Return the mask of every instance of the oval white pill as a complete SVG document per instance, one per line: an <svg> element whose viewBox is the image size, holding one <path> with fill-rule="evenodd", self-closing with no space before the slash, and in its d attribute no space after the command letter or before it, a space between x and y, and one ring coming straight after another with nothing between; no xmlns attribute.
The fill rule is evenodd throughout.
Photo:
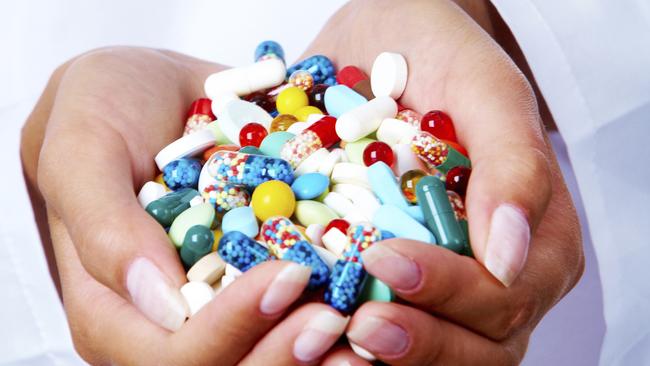
<svg viewBox="0 0 650 366"><path fill-rule="evenodd" d="M337 121L335 129L337 134L343 141L350 142L356 141L368 135L377 130L383 119L395 117L397 113L397 105L395 101L389 97L385 96L375 98L341 115Z"/></svg>
<svg viewBox="0 0 650 366"><path fill-rule="evenodd" d="M331 175L331 179L332 183L336 184L341 183L346 183L353 184L369 188L370 186L367 177L367 167L359 164L351 163L347 163L341 162L334 165Z"/></svg>
<svg viewBox="0 0 650 366"><path fill-rule="evenodd" d="M144 184L138 194L137 198L141 206L145 208L152 202L164 196L167 192L165 186L161 184L151 181Z"/></svg>
<svg viewBox="0 0 650 366"><path fill-rule="evenodd" d="M176 140L164 148L156 155L154 159L160 171L162 171L166 165L175 160L185 157L193 156L215 145L215 139L214 135L210 129L205 128L184 136Z"/></svg>
<svg viewBox="0 0 650 366"><path fill-rule="evenodd" d="M373 64L371 74L371 87L373 94L377 97L384 96L388 96L394 99L398 99L402 94L406 86L408 75L408 69L406 60L401 54L389 52L383 52L378 55Z"/></svg>
<svg viewBox="0 0 650 366"><path fill-rule="evenodd" d="M354 206L351 200L341 194L337 192L330 192L324 197L323 202L329 207L338 215L342 217L346 215L354 209Z"/></svg>
<svg viewBox="0 0 650 366"><path fill-rule="evenodd" d="M210 284L217 282L224 275L226 264L216 251L204 256L191 267L187 273L187 277L188 281L201 281Z"/></svg>
<svg viewBox="0 0 650 366"><path fill-rule="evenodd" d="M218 95L217 95L212 99L211 108L214 115L218 117L222 114L226 106L230 101L235 100L240 100L236 93L228 92L224 92Z"/></svg>
<svg viewBox="0 0 650 366"><path fill-rule="evenodd" d="M181 287L180 291L187 303L190 317L197 313L200 309L213 299L215 295L213 288L207 283L200 281L190 281Z"/></svg>
<svg viewBox="0 0 650 366"><path fill-rule="evenodd" d="M371 222L371 218L366 217L362 211L355 209L347 214L347 215L342 218L351 224L349 225L355 225L361 223L367 222Z"/></svg>
<svg viewBox="0 0 650 366"><path fill-rule="evenodd" d="M381 123L376 134L378 140L386 143L392 146L392 145L400 143L408 144L418 131L414 126L401 120L393 118L386 118Z"/></svg>

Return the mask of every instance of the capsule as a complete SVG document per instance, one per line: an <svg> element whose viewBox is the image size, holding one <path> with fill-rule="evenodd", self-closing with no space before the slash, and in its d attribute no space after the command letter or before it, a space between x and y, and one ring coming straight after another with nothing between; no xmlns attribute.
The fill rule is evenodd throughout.
<svg viewBox="0 0 650 366"><path fill-rule="evenodd" d="M371 88L370 80L366 74L361 70L355 66L350 65L344 67L338 72L336 77L338 84L346 85L369 100L374 98Z"/></svg>
<svg viewBox="0 0 650 366"><path fill-rule="evenodd" d="M466 244L464 250L460 253L467 256L473 257L473 253L471 248L471 244L469 240L468 225L466 213L462 197L456 192L448 189L447 194L450 202L456 219L460 226L464 236Z"/></svg>
<svg viewBox="0 0 650 366"><path fill-rule="evenodd" d="M284 51L282 47L278 42L271 40L267 40L260 43L256 48L254 54L254 58L255 62L261 61L272 58L276 58L281 60L285 63L284 56Z"/></svg>
<svg viewBox="0 0 650 366"><path fill-rule="evenodd" d="M329 285L325 292L324 297L325 302L343 313L350 313L355 307L365 281L367 277L367 273L364 268L361 257L361 253L370 246L376 242L382 239L380 231L372 225L368 223L359 223L350 227L347 232L348 242L344 251L341 259L337 260L332 269Z"/></svg>
<svg viewBox="0 0 650 366"><path fill-rule="evenodd" d="M207 96L214 101L219 99L225 94L235 94L238 96L244 96L254 92L274 87L280 84L284 81L286 71L286 67L282 59L268 58L255 63L251 65L229 69L212 74L207 78L204 85L204 89Z"/></svg>
<svg viewBox="0 0 650 366"><path fill-rule="evenodd" d="M224 261L244 272L257 265L273 258L267 249L262 245L239 231L230 231L222 236L219 242L218 253Z"/></svg>
<svg viewBox="0 0 650 366"><path fill-rule="evenodd" d="M211 109L212 101L207 98L201 98L194 101L191 105L187 115L183 136L189 134L203 128L216 119Z"/></svg>
<svg viewBox="0 0 650 366"><path fill-rule="evenodd" d="M214 241L214 235L212 231L209 227L202 225L196 225L189 228L186 233L180 250L180 254L181 260L186 270L192 267L200 259L211 252Z"/></svg>
<svg viewBox="0 0 650 366"><path fill-rule="evenodd" d="M252 189L264 182L271 180L280 180L290 185L293 181L293 170L287 162L281 159L270 157L230 151L219 151L214 153L207 163L207 170L210 175L218 181L238 185L243 185Z"/></svg>
<svg viewBox="0 0 650 366"><path fill-rule="evenodd" d="M377 130L381 123L386 118L393 118L397 113L397 104L393 99L387 96L375 98L341 115L336 125L336 132L343 141L350 142L356 141L364 137Z"/></svg>
<svg viewBox="0 0 650 366"><path fill-rule="evenodd" d="M297 227L286 217L278 216L267 219L263 224L261 230L261 237L268 247L270 252L278 258L295 262L310 267L312 271L308 285L309 289L314 289L323 286L329 279L330 272L328 267Z"/></svg>
<svg viewBox="0 0 650 366"><path fill-rule="evenodd" d="M427 132L421 131L415 135L411 141L411 149L417 156L431 168L433 168L445 174L451 169L458 166L464 166L470 168L471 164L470 160L465 156L449 145Z"/></svg>
<svg viewBox="0 0 650 366"><path fill-rule="evenodd" d="M205 187L202 193L203 198L214 206L217 213L224 213L229 211L234 208L250 205L250 195L246 189L242 186L238 186L233 184L221 182L218 182Z"/></svg>
<svg viewBox="0 0 650 366"><path fill-rule="evenodd" d="M302 161L319 149L324 148L328 148L339 141L335 127L337 122L336 118L329 116L325 116L301 132L284 143L280 153L281 158L287 161L294 169L298 167Z"/></svg>
<svg viewBox="0 0 650 366"><path fill-rule="evenodd" d="M146 210L158 223L164 227L169 227L178 215L190 207L190 201L195 197L201 195L195 189L185 188L167 194L160 198L148 204Z"/></svg>
<svg viewBox="0 0 650 366"><path fill-rule="evenodd" d="M460 225L456 219L454 211L450 202L443 182L438 178L431 176L425 176L420 179L416 186L416 194L418 202L422 209L426 225L431 232L435 235L438 244L457 253L461 253L467 244L467 241Z"/></svg>
<svg viewBox="0 0 650 366"><path fill-rule="evenodd" d="M322 55L314 55L302 61L287 69L286 76L288 79L296 70L306 70L312 75L314 84L319 84L336 85L335 68L330 59Z"/></svg>

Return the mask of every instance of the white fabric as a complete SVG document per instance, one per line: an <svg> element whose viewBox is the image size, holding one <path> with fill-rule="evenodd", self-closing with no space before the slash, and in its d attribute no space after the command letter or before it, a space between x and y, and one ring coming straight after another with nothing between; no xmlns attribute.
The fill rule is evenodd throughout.
<svg viewBox="0 0 650 366"><path fill-rule="evenodd" d="M526 1L492 0L520 44L566 143L587 215L600 270L604 299L604 313L607 331L601 354L600 365L650 365L650 284L647 277L650 258L647 239L650 235L650 191L648 184L650 177L650 144L646 141L650 133L650 3L646 0L613 1L607 0L530 0Z"/></svg>

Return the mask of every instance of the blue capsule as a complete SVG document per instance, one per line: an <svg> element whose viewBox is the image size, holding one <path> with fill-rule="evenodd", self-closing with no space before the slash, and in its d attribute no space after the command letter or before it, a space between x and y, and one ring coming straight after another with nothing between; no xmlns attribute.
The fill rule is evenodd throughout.
<svg viewBox="0 0 650 366"><path fill-rule="evenodd" d="M199 178L202 166L198 159L182 158L172 161L163 168L163 179L168 188L175 191L176 190L184 188L197 188Z"/></svg>
<svg viewBox="0 0 650 366"><path fill-rule="evenodd" d="M284 62L284 53L283 49L280 44L276 42L271 40L267 40L262 42L256 47L254 55L255 62L271 57L276 57L280 59Z"/></svg>
<svg viewBox="0 0 650 366"><path fill-rule="evenodd" d="M253 189L260 184L270 180L280 180L290 185L293 181L293 170L287 161L278 158L228 151L217 151L206 164L207 168L209 174L218 181L239 185L243 185Z"/></svg>
<svg viewBox="0 0 650 366"><path fill-rule="evenodd" d="M306 70L311 74L314 80L314 84L319 84L336 85L336 79L335 75L336 71L334 66L330 59L322 55L314 55L290 67L287 71L286 77L289 78L296 70Z"/></svg>
<svg viewBox="0 0 650 366"><path fill-rule="evenodd" d="M308 289L316 289L326 284L329 279L330 272L329 269L325 263L307 241L299 241L287 249L282 256L282 260L287 260L295 262L305 266L309 266L312 270L308 285Z"/></svg>
<svg viewBox="0 0 650 366"><path fill-rule="evenodd" d="M224 234L219 242L218 253L224 261L244 272L257 265L273 258L266 248L244 234L238 231L231 231Z"/></svg>
<svg viewBox="0 0 650 366"><path fill-rule="evenodd" d="M368 274L360 263L341 260L337 260L332 269L331 279L324 295L324 301L334 308L343 313L351 313L354 309Z"/></svg>

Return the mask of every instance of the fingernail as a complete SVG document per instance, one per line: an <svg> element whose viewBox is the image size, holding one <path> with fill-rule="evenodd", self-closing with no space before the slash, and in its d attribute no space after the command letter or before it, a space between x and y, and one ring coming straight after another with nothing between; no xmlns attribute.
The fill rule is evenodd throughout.
<svg viewBox="0 0 650 366"><path fill-rule="evenodd" d="M509 204L502 204L492 214L491 224L487 242L484 264L488 271L507 287L512 284L524 266L529 246L530 238L530 227L526 218L521 210L514 206Z"/></svg>
<svg viewBox="0 0 650 366"><path fill-rule="evenodd" d="M403 353L406 349L409 343L409 336L403 328L387 320L377 317L370 316L360 321L356 322L353 327L346 333L350 341L374 354L379 354L387 356L394 356Z"/></svg>
<svg viewBox="0 0 650 366"><path fill-rule="evenodd" d="M327 352L343 333L349 320L349 317L343 317L332 312L328 311L321 311L307 323L294 342L293 353L295 358L302 362L311 362L317 359Z"/></svg>
<svg viewBox="0 0 650 366"><path fill-rule="evenodd" d="M174 288L170 285L166 276L149 260L145 258L137 258L132 262L127 271L127 277L126 281L127 289L135 306L148 318L159 325L169 330L174 331L179 329L182 325L187 317L188 311L187 305L179 289Z"/></svg>
<svg viewBox="0 0 650 366"><path fill-rule="evenodd" d="M362 258L365 268L374 276L387 284L394 289L401 290L408 290L413 289L421 282L421 273L419 267L413 260L398 253L387 246L380 244L371 246L362 252Z"/></svg>
<svg viewBox="0 0 650 366"><path fill-rule="evenodd" d="M299 298L308 282L312 270L308 267L289 262L276 276L271 283L264 294L260 304L260 309L262 313L269 315L277 314L283 311L292 303Z"/></svg>

